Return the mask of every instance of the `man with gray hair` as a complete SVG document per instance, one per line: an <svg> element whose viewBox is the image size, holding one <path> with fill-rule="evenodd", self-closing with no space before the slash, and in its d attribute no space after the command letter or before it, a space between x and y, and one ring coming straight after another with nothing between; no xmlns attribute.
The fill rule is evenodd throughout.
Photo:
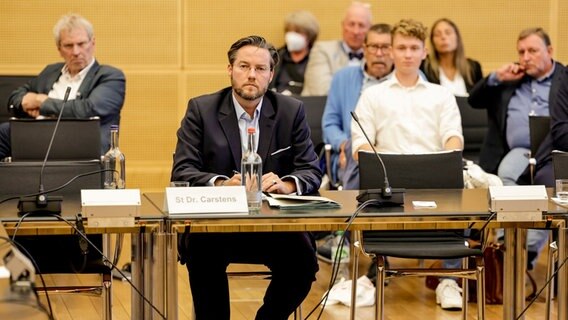
<svg viewBox="0 0 568 320"><path fill-rule="evenodd" d="M124 102L125 90L125 77L122 71L113 67L99 64L94 56L95 48L95 38L92 24L80 15L70 14L62 17L56 24L53 30L56 46L64 62L49 65L35 78L28 83L14 91L8 99L8 106L16 116L33 118L44 117L57 117L63 111L62 118L88 119L95 116L100 118L101 128L101 154L107 151L110 145L110 126L119 124L120 112ZM11 155L10 146L9 123L0 124L0 160ZM62 111L62 103L68 87L71 88L68 101L64 110Z"/></svg>
<svg viewBox="0 0 568 320"><path fill-rule="evenodd" d="M559 90L563 83L563 74L566 68L552 58L553 48L548 34L540 27L522 30L517 39L517 47L518 61L505 64L475 85L468 99L472 108L487 109L489 129L480 154L480 165L486 172L496 174L502 179L504 185L531 184L531 179L528 167L529 163L528 155L530 147L529 116L551 116L550 126L551 130L539 147L534 157L536 161L533 184L554 186L554 178L551 153L553 149L567 150L566 110L558 104ZM527 236L528 258L528 269L532 269L535 265L539 254L547 242L549 230L537 230L529 229ZM497 235L503 234L501 229Z"/></svg>
<svg viewBox="0 0 568 320"><path fill-rule="evenodd" d="M333 74L343 67L350 65L356 66L359 65L363 58L363 47L365 36L371 26L372 20L372 16L370 8L370 4L354 1L348 8L344 18L341 23L343 36L341 40L320 41L316 42L310 54L310 58L306 69L304 87L301 96L318 96L327 95L329 90Z"/></svg>

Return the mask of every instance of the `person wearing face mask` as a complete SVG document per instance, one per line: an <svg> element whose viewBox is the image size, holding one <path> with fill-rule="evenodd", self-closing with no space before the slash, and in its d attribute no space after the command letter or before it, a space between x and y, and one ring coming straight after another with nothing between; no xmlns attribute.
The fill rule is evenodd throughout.
<svg viewBox="0 0 568 320"><path fill-rule="evenodd" d="M285 46L278 50L281 60L280 64L276 66L274 78L270 84L271 89L286 95L299 95L303 89L304 75L308 61L311 49L319 33L319 25L317 20L310 12L301 10L292 13L287 16L285 20Z"/></svg>
<svg viewBox="0 0 568 320"><path fill-rule="evenodd" d="M465 51L463 41L458 28L454 22L446 18L442 18L433 23L429 39L430 41L430 53L423 63L422 69L429 81L444 86L457 96L467 96L469 92L477 82L483 78L481 66L478 62L465 56Z"/></svg>

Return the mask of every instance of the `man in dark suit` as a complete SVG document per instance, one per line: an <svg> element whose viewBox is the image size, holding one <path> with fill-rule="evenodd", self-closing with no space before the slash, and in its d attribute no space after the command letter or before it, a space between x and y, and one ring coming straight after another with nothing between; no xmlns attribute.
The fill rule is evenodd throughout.
<svg viewBox="0 0 568 320"><path fill-rule="evenodd" d="M25 85L15 90L11 95L8 101L8 106L18 116L37 118L42 117L57 117L62 110L62 103L67 87L71 88L69 99L63 111L62 118L74 118L85 119L98 116L101 122L101 155L109 149L110 143L110 125L119 125L120 117L120 112L124 102L125 90L125 77L123 72L113 67L99 64L94 57L95 45L94 31L91 23L81 16L74 14L70 14L62 17L57 23L54 28L55 41L59 52L64 62L49 65L35 78ZM10 155L10 147L9 126L7 122L0 126L0 160Z"/></svg>
<svg viewBox="0 0 568 320"><path fill-rule="evenodd" d="M567 122L566 113L560 113L558 109L557 97L565 67L552 59L553 49L549 37L542 28L532 28L521 31L517 41L518 62L505 65L482 80L472 89L468 100L472 107L488 109L489 130L480 154L480 165L485 171L497 174L505 185L529 184L528 167L528 153L530 149L529 122L529 115L551 116L551 128L558 122ZM561 141L553 140L565 135L557 134L556 138L549 134L540 146L536 156L537 164L533 183L554 186L551 153L554 145L561 145ZM534 260L546 242L548 234L547 230L530 230L528 234L529 261ZM566 134L568 128L561 129Z"/></svg>
<svg viewBox="0 0 568 320"><path fill-rule="evenodd" d="M322 175L311 140L302 102L267 90L273 75L273 69L279 58L276 49L259 36L249 36L236 41L228 52L229 63L228 72L232 86L215 93L191 99L185 116L177 133L178 138L172 172L171 181L189 181L192 186L235 186L241 184L241 175L232 173L239 170L243 149L246 144L246 130L250 127L255 128L258 135L257 153L261 156L263 163L262 190L267 192L304 194L316 191L319 187ZM264 297L264 303L257 313L256 319L287 319L308 294L318 268L313 239L308 233L255 233L185 234L180 242L180 255L187 264L195 310L197 319L230 319L229 294L226 269L230 263L251 263L268 265L272 272L272 279Z"/></svg>

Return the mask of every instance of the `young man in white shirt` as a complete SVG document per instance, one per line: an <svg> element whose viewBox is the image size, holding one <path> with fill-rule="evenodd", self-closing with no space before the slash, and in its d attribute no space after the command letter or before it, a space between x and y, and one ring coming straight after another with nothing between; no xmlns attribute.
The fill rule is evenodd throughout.
<svg viewBox="0 0 568 320"><path fill-rule="evenodd" d="M364 91L359 100L355 111L363 128L378 152L403 153L426 153L447 150L463 149L463 138L460 113L454 95L447 89L439 85L430 83L420 77L419 68L427 53L425 48L426 28L419 22L412 20L401 20L392 28L392 48L391 53L395 68L393 76L389 79ZM436 290L437 298L443 309L462 309L461 290L454 279L443 279ZM351 126L353 156L357 161L359 150L373 151L358 125L353 120ZM459 267L461 260L446 260L443 264L447 267Z"/></svg>

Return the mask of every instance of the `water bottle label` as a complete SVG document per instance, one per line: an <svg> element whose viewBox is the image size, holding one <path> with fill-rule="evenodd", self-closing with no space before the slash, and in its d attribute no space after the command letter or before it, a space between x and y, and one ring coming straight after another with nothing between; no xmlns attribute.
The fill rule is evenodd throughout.
<svg viewBox="0 0 568 320"><path fill-rule="evenodd" d="M338 261L343 263L344 262L349 262L350 257L349 256L349 251L348 247L344 245L344 246L341 247L339 253L338 252L337 254L338 246L332 246L331 249L331 259L335 260L337 256Z"/></svg>

